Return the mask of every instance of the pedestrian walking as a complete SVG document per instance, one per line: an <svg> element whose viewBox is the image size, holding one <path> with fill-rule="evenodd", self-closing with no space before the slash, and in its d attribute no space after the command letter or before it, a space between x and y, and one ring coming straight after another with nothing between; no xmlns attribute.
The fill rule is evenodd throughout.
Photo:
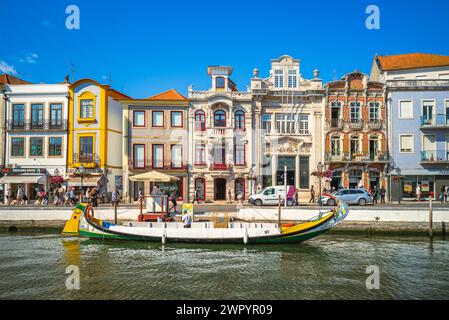
<svg viewBox="0 0 449 320"><path fill-rule="evenodd" d="M313 185L312 184L310 191L310 196L309 203L315 203L315 190Z"/></svg>
<svg viewBox="0 0 449 320"><path fill-rule="evenodd" d="M120 194L117 188L114 188L114 190L111 195L111 202L113 207L116 206L118 206L120 201Z"/></svg>
<svg viewBox="0 0 449 320"><path fill-rule="evenodd" d="M386 190L384 186L382 186L379 193L380 193L381 203L381 204L385 204L385 200Z"/></svg>
<svg viewBox="0 0 449 320"><path fill-rule="evenodd" d="M299 206L299 189L297 188L295 188L294 199L295 204L294 202L295 207L296 206Z"/></svg>
<svg viewBox="0 0 449 320"><path fill-rule="evenodd" d="M173 209L174 214L175 213L177 213L177 198L176 189L175 189L171 192L170 197L170 199L172 203L172 207L169 211L172 209Z"/></svg>
<svg viewBox="0 0 449 320"><path fill-rule="evenodd" d="M192 204L196 203L195 202L195 200L198 204L200 203L199 198L198 190L196 189L194 189L193 197L193 201Z"/></svg>
<svg viewBox="0 0 449 320"><path fill-rule="evenodd" d="M228 197L228 203L232 203L232 194L231 187L228 187L228 193L227 191Z"/></svg>
<svg viewBox="0 0 449 320"><path fill-rule="evenodd" d="M379 190L378 190L376 185L375 185L372 191L373 203L376 204L378 203L378 196Z"/></svg>
<svg viewBox="0 0 449 320"><path fill-rule="evenodd" d="M443 185L440 190L440 194L439 199L441 203L442 203L446 202L445 197L446 189L447 188Z"/></svg>
<svg viewBox="0 0 449 320"><path fill-rule="evenodd" d="M24 192L24 188L21 186L19 186L18 189L17 193L17 197L16 200L17 200L16 204L21 205L23 201Z"/></svg>
<svg viewBox="0 0 449 320"><path fill-rule="evenodd" d="M418 184L415 191L416 193L416 197L417 201L420 201L421 199L422 194L421 192L421 188L420 184Z"/></svg>

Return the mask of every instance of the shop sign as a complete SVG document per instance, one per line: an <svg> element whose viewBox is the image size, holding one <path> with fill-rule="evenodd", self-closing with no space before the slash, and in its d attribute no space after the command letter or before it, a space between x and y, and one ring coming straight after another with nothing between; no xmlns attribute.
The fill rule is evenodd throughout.
<svg viewBox="0 0 449 320"><path fill-rule="evenodd" d="M408 184L405 184L404 187L404 192L410 193L411 191L412 193L412 185Z"/></svg>
<svg viewBox="0 0 449 320"><path fill-rule="evenodd" d="M429 190L429 181L427 180L422 180L421 183L421 191L424 192L429 192L430 188Z"/></svg>
<svg viewBox="0 0 449 320"><path fill-rule="evenodd" d="M123 186L123 181L122 176L115 176L115 188L119 189L117 190L122 190Z"/></svg>
<svg viewBox="0 0 449 320"><path fill-rule="evenodd" d="M4 173L13 174L34 173L46 174L46 169L32 168L6 168L2 170Z"/></svg>

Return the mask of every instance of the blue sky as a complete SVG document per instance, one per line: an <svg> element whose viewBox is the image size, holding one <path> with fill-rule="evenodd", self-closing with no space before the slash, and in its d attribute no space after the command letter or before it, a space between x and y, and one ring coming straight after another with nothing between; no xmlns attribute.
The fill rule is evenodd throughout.
<svg viewBox="0 0 449 320"><path fill-rule="evenodd" d="M207 72L207 65L229 65L234 67L233 78L240 90L246 90L254 68L259 68L261 77L267 77L271 59L287 54L302 60L301 72L304 77L311 78L313 69L318 68L324 81L330 81L356 69L369 73L373 57L377 53L386 55L413 52L423 52L449 55L449 0L408 1L404 0L381 0L263 1L228 0L224 1L155 1L133 0L122 1L92 0L43 0L1 0L0 23L0 69L16 72L19 77L34 82L61 82L71 69L69 63L75 64L75 79L89 77L108 84L111 73L113 87L137 98L146 97L173 88L184 94L191 83L196 89L208 89L210 84ZM65 28L66 6L74 4L80 8L80 30L69 30ZM369 30L365 27L366 7L372 3L380 8L380 30Z"/></svg>

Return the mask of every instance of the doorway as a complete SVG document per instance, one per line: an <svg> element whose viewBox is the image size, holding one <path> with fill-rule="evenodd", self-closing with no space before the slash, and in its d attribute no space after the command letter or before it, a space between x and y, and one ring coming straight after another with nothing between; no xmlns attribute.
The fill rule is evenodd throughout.
<svg viewBox="0 0 449 320"><path fill-rule="evenodd" d="M214 181L215 192L214 196L214 200L226 200L226 179L222 178L216 178Z"/></svg>

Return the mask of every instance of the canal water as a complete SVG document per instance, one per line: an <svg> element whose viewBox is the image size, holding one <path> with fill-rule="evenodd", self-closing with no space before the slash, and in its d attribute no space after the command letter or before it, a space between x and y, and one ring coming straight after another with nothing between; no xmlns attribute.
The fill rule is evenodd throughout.
<svg viewBox="0 0 449 320"><path fill-rule="evenodd" d="M105 242L74 237L66 238L55 232L0 234L0 299L209 299L449 299L449 241L435 240L431 246L427 238L391 238L367 236L325 235L298 245L275 246L211 245L155 244L136 242ZM71 265L78 266L80 274L80 290L66 290L66 268ZM379 289L368 290L366 286L367 275L366 270L369 265L379 267Z"/></svg>

